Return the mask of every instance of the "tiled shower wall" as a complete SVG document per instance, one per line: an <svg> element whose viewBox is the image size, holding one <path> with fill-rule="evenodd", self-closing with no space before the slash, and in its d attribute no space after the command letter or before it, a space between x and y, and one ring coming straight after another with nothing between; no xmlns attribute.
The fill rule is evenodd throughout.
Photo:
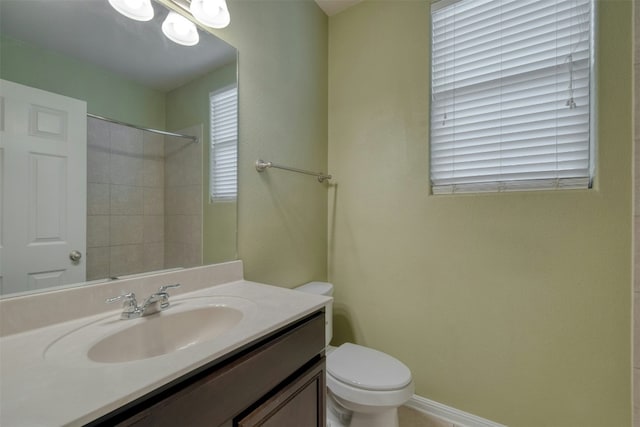
<svg viewBox="0 0 640 427"><path fill-rule="evenodd" d="M87 174L88 178L87 213L87 280L125 275L164 268L164 172L164 136L96 119L88 118L88 153Z"/></svg>
<svg viewBox="0 0 640 427"><path fill-rule="evenodd" d="M88 118L88 161L87 166L88 186L87 209L87 280L92 280L176 267L189 267L202 265L202 144L179 138L164 136L96 119ZM201 125L180 132L201 137Z"/></svg>
<svg viewBox="0 0 640 427"><path fill-rule="evenodd" d="M165 156L165 268L180 267L190 267L202 265L203 200L202 157L202 144L181 138L171 137L166 137ZM202 130L200 125L180 130L179 133L197 136L202 142Z"/></svg>
<svg viewBox="0 0 640 427"><path fill-rule="evenodd" d="M640 4L639 0L634 0L634 124L634 270L633 274L634 280L634 288L633 309L634 315L633 338L634 343L633 352L633 427L640 427Z"/></svg>

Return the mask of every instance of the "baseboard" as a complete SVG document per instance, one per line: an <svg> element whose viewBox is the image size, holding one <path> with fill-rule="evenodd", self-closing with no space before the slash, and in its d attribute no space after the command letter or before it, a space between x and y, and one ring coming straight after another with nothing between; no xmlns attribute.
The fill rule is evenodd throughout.
<svg viewBox="0 0 640 427"><path fill-rule="evenodd" d="M417 395L415 395L404 405L415 410L441 419L452 423L460 427L506 427L506 426L448 406L425 398Z"/></svg>

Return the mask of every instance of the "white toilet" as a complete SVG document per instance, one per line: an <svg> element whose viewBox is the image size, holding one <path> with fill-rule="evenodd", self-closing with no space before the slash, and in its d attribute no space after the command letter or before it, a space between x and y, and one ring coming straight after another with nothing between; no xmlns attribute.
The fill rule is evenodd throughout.
<svg viewBox="0 0 640 427"><path fill-rule="evenodd" d="M400 361L382 352L350 343L346 343L336 348L328 346L332 336L332 304L328 303L325 309L326 324L327 384L327 427L398 427L397 409L411 398L414 392L414 387L410 370ZM325 282L311 282L294 289L304 292L331 296L333 292L333 285Z"/></svg>

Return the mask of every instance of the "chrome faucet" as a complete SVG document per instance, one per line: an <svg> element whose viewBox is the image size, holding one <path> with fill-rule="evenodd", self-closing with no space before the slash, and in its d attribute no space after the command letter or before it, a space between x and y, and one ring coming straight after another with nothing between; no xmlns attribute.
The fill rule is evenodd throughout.
<svg viewBox="0 0 640 427"><path fill-rule="evenodd" d="M105 303L111 303L123 300L123 311L121 315L121 319L132 319L156 313L169 307L169 294L167 293L167 289L179 287L181 284L169 285L161 286L158 291L149 296L142 305L138 305L134 292L132 292L107 299Z"/></svg>

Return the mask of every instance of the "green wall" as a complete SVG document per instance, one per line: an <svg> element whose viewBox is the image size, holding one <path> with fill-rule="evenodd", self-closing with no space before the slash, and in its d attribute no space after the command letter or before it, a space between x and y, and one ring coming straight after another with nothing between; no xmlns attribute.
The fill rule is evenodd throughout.
<svg viewBox="0 0 640 427"><path fill-rule="evenodd" d="M88 112L98 115L145 127L165 129L165 96L164 92L151 89L87 63L10 38L3 35L0 39L0 77L14 82L86 101Z"/></svg>
<svg viewBox="0 0 640 427"><path fill-rule="evenodd" d="M338 184L329 191L329 278L335 285L335 342L350 340L390 353L406 363L414 373L416 394L509 426L615 427L631 425L630 315L631 299L631 42L632 26L631 1L598 1L598 178L594 190L446 196L429 196L428 175L429 77L429 3L425 1L365 1L329 19L329 169Z"/></svg>
<svg viewBox="0 0 640 427"><path fill-rule="evenodd" d="M312 280L326 279L327 239L327 187L308 176L277 170L269 170L260 174L255 169L254 162L258 158L296 167L321 171L327 170L327 17L312 0L280 1L228 0L231 25L214 33L239 50L239 167L238 246L239 258L244 261L245 279L291 287Z"/></svg>
<svg viewBox="0 0 640 427"><path fill-rule="evenodd" d="M210 143L209 111L210 105L209 94L218 89L236 83L237 73L236 63L233 62L168 93L166 99L166 117L167 129L175 131L199 124L203 125L203 177L203 262L207 264L237 259L236 236L237 222L236 201L215 202L209 203L209 169Z"/></svg>

